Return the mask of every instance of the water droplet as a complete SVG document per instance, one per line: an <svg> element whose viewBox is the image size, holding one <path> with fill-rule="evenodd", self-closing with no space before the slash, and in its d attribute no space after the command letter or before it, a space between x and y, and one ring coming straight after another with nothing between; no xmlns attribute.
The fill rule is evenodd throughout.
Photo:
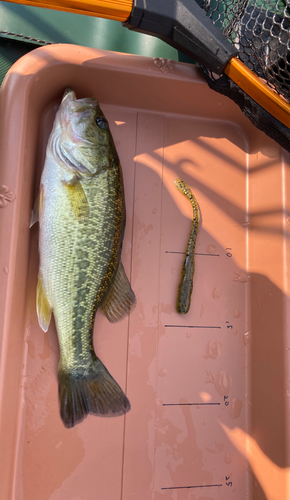
<svg viewBox="0 0 290 500"><path fill-rule="evenodd" d="M173 310L172 304L167 304L162 303L160 304L161 312L163 313L170 314L174 311Z"/></svg>
<svg viewBox="0 0 290 500"><path fill-rule="evenodd" d="M188 338L190 338L191 337L191 333L187 333L186 336Z"/></svg>
<svg viewBox="0 0 290 500"><path fill-rule="evenodd" d="M144 231L146 235L151 231L153 230L153 226L154 225L150 224L144 229Z"/></svg>
<svg viewBox="0 0 290 500"><path fill-rule="evenodd" d="M229 416L234 419L237 419L240 415L243 404L239 399L232 399L230 402L229 406L227 407L228 409Z"/></svg>
<svg viewBox="0 0 290 500"><path fill-rule="evenodd" d="M290 227L290 216L286 218L286 222Z"/></svg>
<svg viewBox="0 0 290 500"><path fill-rule="evenodd" d="M227 464L230 464L232 462L232 458L230 454L228 453L226 453L224 458L224 462Z"/></svg>
<svg viewBox="0 0 290 500"><path fill-rule="evenodd" d="M235 318L239 318L241 315L241 311L237 310L234 311L234 316Z"/></svg>
<svg viewBox="0 0 290 500"><path fill-rule="evenodd" d="M203 425L206 426L207 425L207 421L203 420Z"/></svg>
<svg viewBox="0 0 290 500"><path fill-rule="evenodd" d="M238 330L236 329L234 329L232 330L233 336L237 336L238 332Z"/></svg>
<svg viewBox="0 0 290 500"><path fill-rule="evenodd" d="M155 207L152 211L153 214L156 214L157 213L157 209Z"/></svg>
<svg viewBox="0 0 290 500"><path fill-rule="evenodd" d="M290 397L290 390L287 390L286 393L287 396Z"/></svg>
<svg viewBox="0 0 290 500"><path fill-rule="evenodd" d="M246 347L250 346L251 344L251 332L249 331L245 333L244 333L243 337L243 341Z"/></svg>
<svg viewBox="0 0 290 500"><path fill-rule="evenodd" d="M206 450L211 454L217 454L224 450L224 444L222 443L215 442L213 447L209 448L210 447L206 447Z"/></svg>
<svg viewBox="0 0 290 500"><path fill-rule="evenodd" d="M215 359L219 358L222 353L223 349L223 347L221 343L216 340L212 340L206 344L205 353L203 356L205 359L212 358L210 359Z"/></svg>
<svg viewBox="0 0 290 500"><path fill-rule="evenodd" d="M245 283L249 281L250 277L249 274L242 270L236 270L234 271L235 277L234 275L233 281L241 283Z"/></svg>
<svg viewBox="0 0 290 500"><path fill-rule="evenodd" d="M163 368L159 370L158 373L160 377L164 377L167 373L167 370L164 368Z"/></svg>
<svg viewBox="0 0 290 500"><path fill-rule="evenodd" d="M3 269L4 274L8 275L9 270L7 266L4 266Z"/></svg>
<svg viewBox="0 0 290 500"><path fill-rule="evenodd" d="M216 246L212 244L211 244L207 246L206 250L208 254L215 254L217 250Z"/></svg>
<svg viewBox="0 0 290 500"><path fill-rule="evenodd" d="M222 294L221 290L217 287L213 289L212 293L212 297L215 298L219 298Z"/></svg>

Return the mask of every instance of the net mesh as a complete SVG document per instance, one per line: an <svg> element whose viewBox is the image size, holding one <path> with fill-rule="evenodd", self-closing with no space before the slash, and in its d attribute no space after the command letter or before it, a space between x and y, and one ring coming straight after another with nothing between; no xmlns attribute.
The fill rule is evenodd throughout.
<svg viewBox="0 0 290 500"><path fill-rule="evenodd" d="M226 37L239 51L239 57L244 64L272 88L290 102L290 0L204 0L203 7L215 25L221 29ZM210 86L219 92L229 96L240 105L241 109L252 121L255 125L277 141L290 152L290 138L289 129L283 125L265 111L224 75L220 77L202 68ZM265 119L267 123L266 128L262 123Z"/></svg>

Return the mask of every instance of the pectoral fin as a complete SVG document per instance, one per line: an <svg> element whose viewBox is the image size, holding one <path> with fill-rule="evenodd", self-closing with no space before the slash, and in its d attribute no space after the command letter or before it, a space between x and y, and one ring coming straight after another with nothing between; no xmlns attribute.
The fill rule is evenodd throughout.
<svg viewBox="0 0 290 500"><path fill-rule="evenodd" d="M44 196L42 187L40 187L40 191L35 201L31 216L30 227L29 225L30 229L36 222L40 220L42 210L43 206Z"/></svg>
<svg viewBox="0 0 290 500"><path fill-rule="evenodd" d="M39 324L43 331L47 333L51 319L52 310L49 304L42 282L41 276L38 274L37 292L36 297L36 304L38 319Z"/></svg>
<svg viewBox="0 0 290 500"><path fill-rule="evenodd" d="M116 322L128 315L134 308L136 304L136 298L125 272L121 261L120 260L117 272L111 284L107 294L101 306L102 310L110 322Z"/></svg>
<svg viewBox="0 0 290 500"><path fill-rule="evenodd" d="M74 177L70 182L61 181L65 188L67 196L69 200L74 216L79 219L82 218L87 217L89 213L89 207L87 199L85 193L78 177Z"/></svg>

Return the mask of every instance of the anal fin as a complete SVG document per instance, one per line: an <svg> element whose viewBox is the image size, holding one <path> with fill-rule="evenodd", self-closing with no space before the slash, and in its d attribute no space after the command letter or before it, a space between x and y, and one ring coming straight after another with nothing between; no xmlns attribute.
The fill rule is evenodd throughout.
<svg viewBox="0 0 290 500"><path fill-rule="evenodd" d="M103 302L101 306L101 309L106 316L110 322L116 322L128 315L134 308L136 304L136 298L125 272L122 262L120 260L117 272L111 284Z"/></svg>
<svg viewBox="0 0 290 500"><path fill-rule="evenodd" d="M47 333L51 319L52 310L47 298L42 282L40 275L38 275L37 291L36 296L36 304L38 319L39 324L43 331Z"/></svg>

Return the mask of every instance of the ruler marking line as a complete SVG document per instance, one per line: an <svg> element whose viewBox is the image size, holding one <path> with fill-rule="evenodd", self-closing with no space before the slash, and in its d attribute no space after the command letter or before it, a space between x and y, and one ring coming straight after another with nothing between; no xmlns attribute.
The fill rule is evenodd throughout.
<svg viewBox="0 0 290 500"><path fill-rule="evenodd" d="M213 254L201 253L195 252L195 256L201 256L216 257L220 257L220 254ZM185 255L186 253L187 252L170 251L165 251L166 254L178 254Z"/></svg>
<svg viewBox="0 0 290 500"><path fill-rule="evenodd" d="M220 405L221 403L216 402L213 402L209 403L164 403L161 405L166 406L199 406L204 405L204 406L208 405L209 406Z"/></svg>
<svg viewBox="0 0 290 500"><path fill-rule="evenodd" d="M216 487L220 487L223 485L221 484L216 484L214 485L198 485L188 486L170 487L162 487L161 490L178 489L184 489L197 488Z"/></svg>
<svg viewBox="0 0 290 500"><path fill-rule="evenodd" d="M205 329L221 329L221 327L220 326L216 326L192 325L164 325L166 329L167 328L188 328Z"/></svg>

